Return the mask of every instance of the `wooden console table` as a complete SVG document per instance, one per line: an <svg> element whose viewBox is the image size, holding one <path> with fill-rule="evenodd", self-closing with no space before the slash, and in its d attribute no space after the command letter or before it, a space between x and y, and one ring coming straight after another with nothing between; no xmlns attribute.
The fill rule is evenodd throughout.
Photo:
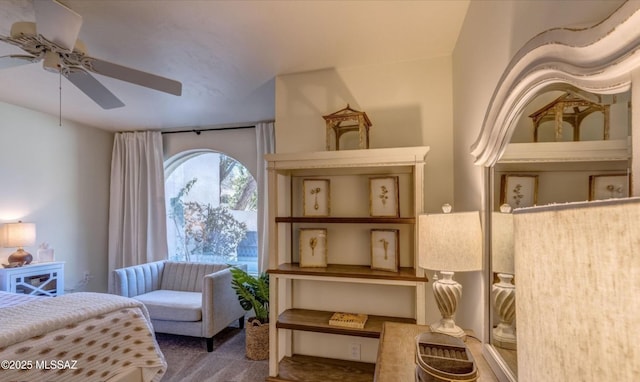
<svg viewBox="0 0 640 382"><path fill-rule="evenodd" d="M429 331L430 326L390 322L385 322L383 326L378 352L375 369L374 382L399 382L397 381L410 382L415 381L415 338L418 334ZM466 344L469 348L475 360L479 373L478 382L498 382L498 380L481 354L481 349L482 345L477 339L467 336Z"/></svg>

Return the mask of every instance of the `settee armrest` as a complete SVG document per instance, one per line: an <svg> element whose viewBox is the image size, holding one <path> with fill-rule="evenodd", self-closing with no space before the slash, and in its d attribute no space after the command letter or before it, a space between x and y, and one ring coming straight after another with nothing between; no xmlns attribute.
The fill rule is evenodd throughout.
<svg viewBox="0 0 640 382"><path fill-rule="evenodd" d="M117 269L113 271L114 283L114 294L129 297L134 297L141 294L147 293L160 288L164 266L167 261L164 260Z"/></svg>
<svg viewBox="0 0 640 382"><path fill-rule="evenodd" d="M229 268L224 269L207 275L204 278L202 301L203 317L203 337L210 337L217 333L245 314L244 310L240 305L236 294L232 287L232 276ZM246 265L238 265L237 267L246 270Z"/></svg>

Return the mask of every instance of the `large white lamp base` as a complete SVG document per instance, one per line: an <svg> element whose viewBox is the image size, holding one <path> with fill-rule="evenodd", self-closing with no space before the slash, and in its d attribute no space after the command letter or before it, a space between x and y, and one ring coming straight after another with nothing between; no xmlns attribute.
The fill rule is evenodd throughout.
<svg viewBox="0 0 640 382"><path fill-rule="evenodd" d="M456 325L454 320L454 316L457 309L458 302L462 293L462 287L459 283L452 279L454 272L446 271L440 271L442 278L433 282L433 290L437 306L442 316L441 320L430 325L431 331L447 334L465 340L466 335L463 329Z"/></svg>
<svg viewBox="0 0 640 382"><path fill-rule="evenodd" d="M515 317L515 285L512 283L513 275L510 274L498 273L498 277L500 281L492 285L492 296L494 307L500 320L499 324L493 330L493 339L494 345L507 349L516 349L516 330L513 324Z"/></svg>

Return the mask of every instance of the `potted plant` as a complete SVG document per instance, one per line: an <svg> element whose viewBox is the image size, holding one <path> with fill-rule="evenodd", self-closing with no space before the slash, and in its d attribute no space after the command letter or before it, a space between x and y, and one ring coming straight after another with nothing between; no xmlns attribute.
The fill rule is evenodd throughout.
<svg viewBox="0 0 640 382"><path fill-rule="evenodd" d="M269 277L265 272L257 276L250 275L242 269L235 267L231 267L230 271L232 275L232 286L236 293L240 304L246 311L253 310L255 316L251 317L247 320L245 349L247 358L254 360L261 360L268 359L269 349Z"/></svg>

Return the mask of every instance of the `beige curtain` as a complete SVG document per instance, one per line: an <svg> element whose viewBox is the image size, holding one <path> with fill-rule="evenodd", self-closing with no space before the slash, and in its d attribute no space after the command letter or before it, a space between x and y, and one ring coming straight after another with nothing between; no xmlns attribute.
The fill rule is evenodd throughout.
<svg viewBox="0 0 640 382"><path fill-rule="evenodd" d="M166 223L162 137L160 132L145 131L117 133L114 140L111 171L109 224L108 272L109 292L113 291L112 270L119 268L159 260L167 258Z"/></svg>
<svg viewBox="0 0 640 382"><path fill-rule="evenodd" d="M266 162L263 155L275 152L275 139L274 122L256 123L257 160L258 160L257 172L258 200L258 266L259 272L265 272L268 268L268 229L269 225L268 212L268 191Z"/></svg>

